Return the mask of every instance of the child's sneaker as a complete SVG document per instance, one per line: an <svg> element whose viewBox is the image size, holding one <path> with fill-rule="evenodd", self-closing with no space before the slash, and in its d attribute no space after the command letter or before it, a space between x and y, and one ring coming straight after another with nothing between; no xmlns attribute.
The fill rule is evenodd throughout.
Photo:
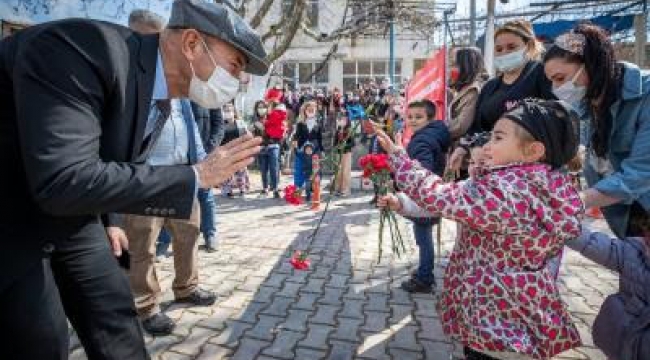
<svg viewBox="0 0 650 360"><path fill-rule="evenodd" d="M433 289L433 285L427 285L418 280L414 277L413 277L406 281L401 284L401 288L406 291L410 293L432 293Z"/></svg>

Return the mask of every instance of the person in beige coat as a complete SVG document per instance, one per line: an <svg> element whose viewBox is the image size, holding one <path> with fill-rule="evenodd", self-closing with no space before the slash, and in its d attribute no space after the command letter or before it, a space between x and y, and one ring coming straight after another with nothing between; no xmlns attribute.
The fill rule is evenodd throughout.
<svg viewBox="0 0 650 360"><path fill-rule="evenodd" d="M451 87L454 93L454 97L450 104L450 115L448 125L452 140L453 145L449 150L453 152L454 148L458 146L460 139L466 134L474 119L475 115L477 101L481 86L484 69L483 58L479 49L472 47L464 47L455 49L453 70L452 71ZM463 166L462 171L465 175L467 167Z"/></svg>

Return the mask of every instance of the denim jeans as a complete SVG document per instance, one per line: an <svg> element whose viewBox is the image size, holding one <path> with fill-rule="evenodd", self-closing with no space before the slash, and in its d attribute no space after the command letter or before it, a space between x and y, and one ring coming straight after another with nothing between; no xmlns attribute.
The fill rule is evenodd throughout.
<svg viewBox="0 0 650 360"><path fill-rule="evenodd" d="M433 224L423 224L413 223L413 230L416 242L419 248L419 264L416 278L421 282L428 285L432 285L435 281L433 272L434 266L434 255L433 232Z"/></svg>
<svg viewBox="0 0 650 360"><path fill-rule="evenodd" d="M156 247L156 256L162 256L167 254L167 252L172 240L171 236L169 232L166 228L163 227L160 232L157 242Z"/></svg>
<svg viewBox="0 0 650 360"><path fill-rule="evenodd" d="M216 206L214 193L212 189L198 189L198 197L201 215L200 230L204 237L206 246L215 247L216 245L216 237L217 233L215 221L216 221Z"/></svg>
<svg viewBox="0 0 650 360"><path fill-rule="evenodd" d="M312 191L312 182L310 179L306 179L304 183L305 193L305 200L306 202L310 202L311 201Z"/></svg>
<svg viewBox="0 0 650 360"><path fill-rule="evenodd" d="M280 162L280 149L279 145L275 144L267 147L258 155L259 165L262 178L262 183L265 190L269 189L273 191L277 190L279 181L280 169L279 160Z"/></svg>
<svg viewBox="0 0 650 360"><path fill-rule="evenodd" d="M294 185L299 188L303 187L306 179L305 178L303 171L303 156L302 152L298 151L295 152L294 165L294 175L293 173L294 181Z"/></svg>

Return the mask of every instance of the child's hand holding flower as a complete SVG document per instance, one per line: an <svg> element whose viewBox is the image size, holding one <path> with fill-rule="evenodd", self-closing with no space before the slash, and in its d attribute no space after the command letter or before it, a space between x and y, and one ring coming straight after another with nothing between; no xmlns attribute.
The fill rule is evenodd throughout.
<svg viewBox="0 0 650 360"><path fill-rule="evenodd" d="M380 196L377 200L377 207L381 208L382 209L387 208L390 210L394 211L399 212L402 210L402 206L401 202L398 197L394 194L386 194L388 195Z"/></svg>
<svg viewBox="0 0 650 360"><path fill-rule="evenodd" d="M382 147L388 154L392 154L396 152L400 149L387 134L383 131L377 128L375 129L377 138L379 143Z"/></svg>

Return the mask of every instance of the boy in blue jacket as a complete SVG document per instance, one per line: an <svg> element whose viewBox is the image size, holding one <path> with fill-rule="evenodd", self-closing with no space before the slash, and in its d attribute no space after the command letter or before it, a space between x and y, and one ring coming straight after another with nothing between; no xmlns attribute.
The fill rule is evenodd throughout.
<svg viewBox="0 0 650 360"><path fill-rule="evenodd" d="M445 122L435 120L436 108L435 104L428 100L420 100L409 103L408 110L407 124L413 129L413 134L407 148L407 152L410 158L419 161L422 166L436 174L442 176L445 168L446 154L451 142L450 134ZM439 222L439 218L411 218L415 239L419 249L419 266L410 279L402 283L401 287L406 291L412 292L431 293L435 287L435 281L433 272L434 262L433 225Z"/></svg>

